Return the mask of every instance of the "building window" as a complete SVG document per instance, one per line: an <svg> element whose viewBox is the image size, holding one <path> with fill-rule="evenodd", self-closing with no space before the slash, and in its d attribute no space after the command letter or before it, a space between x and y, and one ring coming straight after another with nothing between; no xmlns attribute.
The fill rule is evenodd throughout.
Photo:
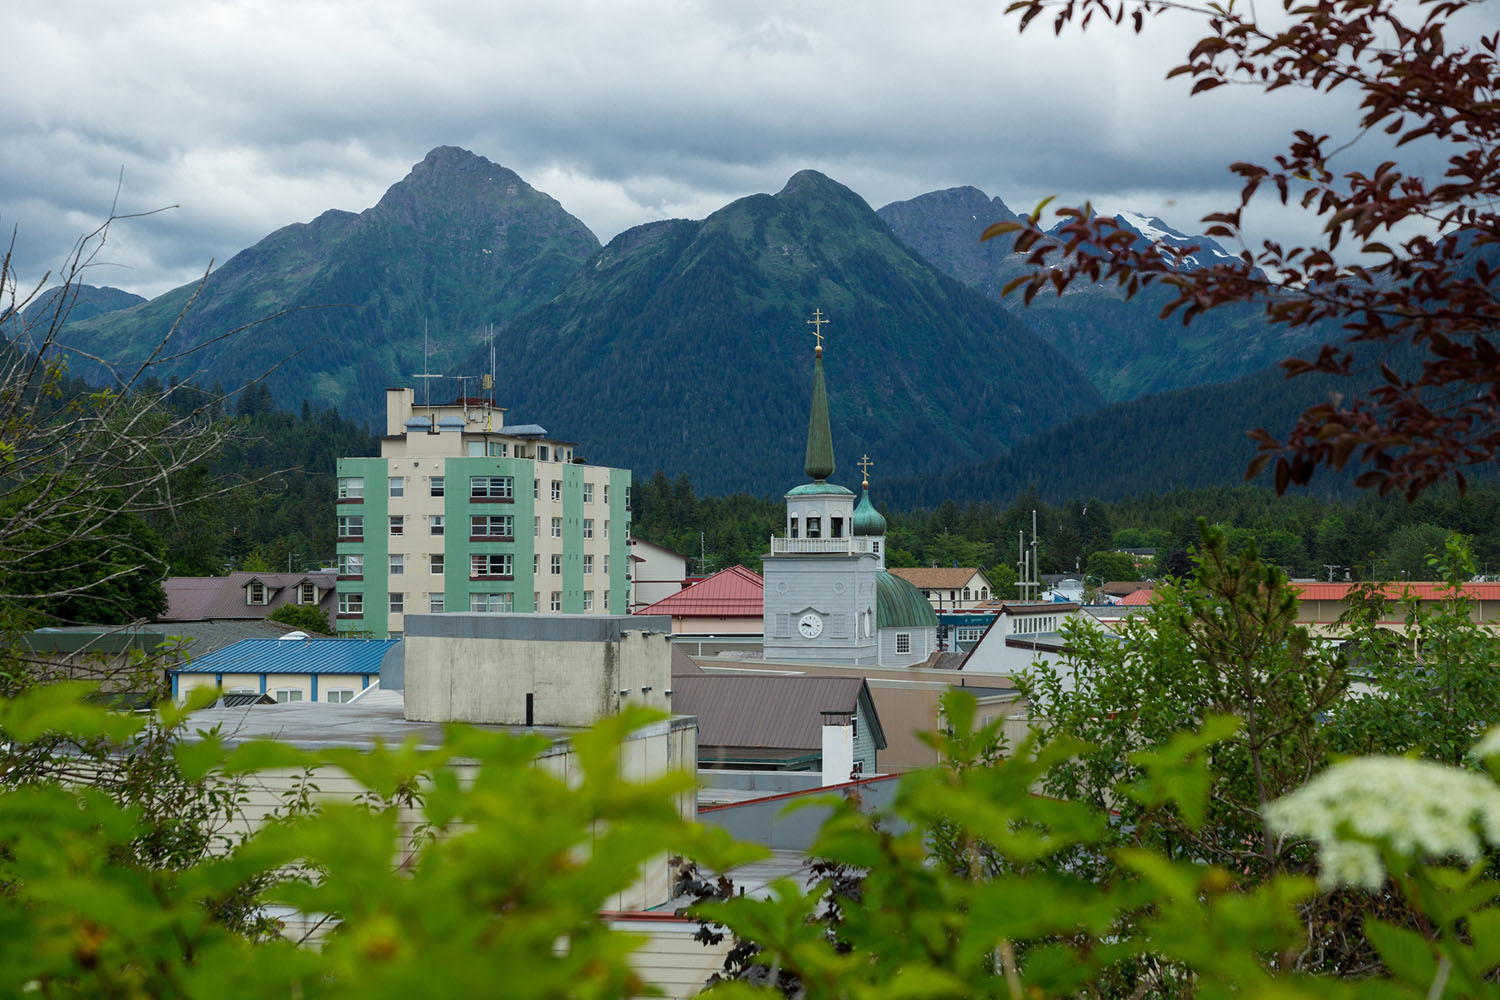
<svg viewBox="0 0 1500 1000"><path fill-rule="evenodd" d="M550 494L552 500L556 501L561 499L562 485L561 481L557 480L552 480Z"/></svg>
<svg viewBox="0 0 1500 1000"><path fill-rule="evenodd" d="M445 478L442 476L434 476L429 478L430 496L435 497L445 497Z"/></svg>
<svg viewBox="0 0 1500 1000"><path fill-rule="evenodd" d="M532 611L540 611L539 592L533 592Z"/></svg>
<svg viewBox="0 0 1500 1000"><path fill-rule="evenodd" d="M276 701L279 703L302 702L304 698L304 692L299 689L276 689L273 693Z"/></svg>
<svg viewBox="0 0 1500 1000"><path fill-rule="evenodd" d="M538 461L550 461L552 456L550 447L546 445L538 445L537 450L537 457Z"/></svg>
<svg viewBox="0 0 1500 1000"><path fill-rule="evenodd" d="M500 441L492 441L488 443L488 455L491 457L507 457L509 453L509 447L508 442Z"/></svg>
<svg viewBox="0 0 1500 1000"><path fill-rule="evenodd" d="M400 592L389 592L388 597L388 609L390 614L404 614L404 593Z"/></svg>
<svg viewBox="0 0 1500 1000"><path fill-rule="evenodd" d="M342 515L337 518L337 535L339 539L350 540L363 539L364 535L363 515Z"/></svg>
<svg viewBox="0 0 1500 1000"><path fill-rule="evenodd" d="M429 600L429 611L434 614L443 613L445 609L445 595L440 592L434 592L428 594Z"/></svg>
<svg viewBox="0 0 1500 1000"><path fill-rule="evenodd" d="M583 573L590 576L593 572L594 557L590 554L585 554L583 557Z"/></svg>
<svg viewBox="0 0 1500 1000"><path fill-rule="evenodd" d="M388 481L389 496L392 498L404 498L405 482L405 477L395 476L391 476Z"/></svg>
<svg viewBox="0 0 1500 1000"><path fill-rule="evenodd" d="M586 517L583 521L583 537L586 539L592 539L594 536L594 520Z"/></svg>
<svg viewBox="0 0 1500 1000"><path fill-rule="evenodd" d="M471 515L470 520L470 534L472 538L503 538L508 539L513 537L513 515Z"/></svg>
<svg viewBox="0 0 1500 1000"><path fill-rule="evenodd" d="M895 648L897 653L911 653L911 636L907 633L898 633L895 638Z"/></svg>
<svg viewBox="0 0 1500 1000"><path fill-rule="evenodd" d="M609 609L610 590L606 589L602 593L602 610L607 612Z"/></svg>
<svg viewBox="0 0 1500 1000"><path fill-rule="evenodd" d="M794 539L799 537L799 518L795 515L791 515L789 519L789 532L788 537Z"/></svg>
<svg viewBox="0 0 1500 1000"><path fill-rule="evenodd" d="M338 482L338 499L360 500L364 495L364 477L339 477Z"/></svg>
<svg viewBox="0 0 1500 1000"><path fill-rule="evenodd" d="M356 692L351 689L334 689L326 691L325 698L326 702L339 704L351 702Z"/></svg>
<svg viewBox="0 0 1500 1000"><path fill-rule="evenodd" d="M955 637L957 642L973 642L978 640L982 634L982 628L974 627L960 627L956 629Z"/></svg>
<svg viewBox="0 0 1500 1000"><path fill-rule="evenodd" d="M486 577L511 577L513 572L512 554L475 554L471 557L470 574L471 578Z"/></svg>
<svg viewBox="0 0 1500 1000"><path fill-rule="evenodd" d="M304 582L299 585L297 596L297 603L307 605L318 603L317 589L316 584L309 582Z"/></svg>
<svg viewBox="0 0 1500 1000"><path fill-rule="evenodd" d="M582 484L582 497L584 503L592 503L594 498L593 493L593 484L586 482Z"/></svg>
<svg viewBox="0 0 1500 1000"><path fill-rule="evenodd" d="M340 554L338 574L342 577L362 577L363 565L362 555L356 554Z"/></svg>
<svg viewBox="0 0 1500 1000"><path fill-rule="evenodd" d="M539 479L533 479L533 500L539 500Z"/></svg>
<svg viewBox="0 0 1500 1000"><path fill-rule="evenodd" d="M430 573L433 575L442 575L444 571L444 555L440 553L429 555L430 563Z"/></svg>
<svg viewBox="0 0 1500 1000"><path fill-rule="evenodd" d="M594 591L583 591L583 600L582 611L587 612L592 611L594 606Z"/></svg>
<svg viewBox="0 0 1500 1000"><path fill-rule="evenodd" d="M470 595L470 611L480 613L507 613L513 611L513 596L508 593L475 593Z"/></svg>
<svg viewBox="0 0 1500 1000"><path fill-rule="evenodd" d="M340 593L338 601L338 615L362 616L363 610L363 595L359 593Z"/></svg>
<svg viewBox="0 0 1500 1000"><path fill-rule="evenodd" d="M806 520L806 537L810 539L821 538L821 517L809 516Z"/></svg>
<svg viewBox="0 0 1500 1000"><path fill-rule="evenodd" d="M404 515L389 515L389 533L393 536L400 536L404 534Z"/></svg>
<svg viewBox="0 0 1500 1000"><path fill-rule="evenodd" d="M562 534L562 519L554 516L551 520L551 537L556 538L561 538Z"/></svg>
<svg viewBox="0 0 1500 1000"><path fill-rule="evenodd" d="M558 554L553 554L550 558L550 567L551 575L561 575L562 570L561 563L562 556Z"/></svg>
<svg viewBox="0 0 1500 1000"><path fill-rule="evenodd" d="M550 610L558 613L561 609L561 591L552 591L550 599Z"/></svg>
<svg viewBox="0 0 1500 1000"><path fill-rule="evenodd" d="M602 501L605 505L609 503L609 484L602 484Z"/></svg>
<svg viewBox="0 0 1500 1000"><path fill-rule="evenodd" d="M389 565L388 569L389 575L400 575L404 574L404 555L399 553L393 553L389 555Z"/></svg>
<svg viewBox="0 0 1500 1000"><path fill-rule="evenodd" d="M970 601L970 588L966 587L963 590L963 601Z"/></svg>
<svg viewBox="0 0 1500 1000"><path fill-rule="evenodd" d="M470 478L470 497L474 500L513 500L513 478L508 476L476 476Z"/></svg>
<svg viewBox="0 0 1500 1000"><path fill-rule="evenodd" d="M534 530L533 533L534 537L539 537L540 517L538 516L534 516L533 521L533 526Z"/></svg>
<svg viewBox="0 0 1500 1000"><path fill-rule="evenodd" d="M609 573L609 554L604 554L603 559L602 570L603 574L607 576Z"/></svg>
<svg viewBox="0 0 1500 1000"><path fill-rule="evenodd" d="M631 505L631 485L626 485L624 489L624 505L627 511L629 510Z"/></svg>
<svg viewBox="0 0 1500 1000"><path fill-rule="evenodd" d="M609 532L610 522L606 519L603 523L603 529L602 534L604 539L609 539Z"/></svg>
<svg viewBox="0 0 1500 1000"><path fill-rule="evenodd" d="M263 605L267 603L268 597L268 591L264 584L258 581L253 581L246 586L247 598L247 604L252 605Z"/></svg>
<svg viewBox="0 0 1500 1000"><path fill-rule="evenodd" d="M877 539L872 541L872 550L874 554L879 555L881 542Z"/></svg>
<svg viewBox="0 0 1500 1000"><path fill-rule="evenodd" d="M842 532L842 519L838 517L830 517L830 537L835 538L839 538L843 537Z"/></svg>
<svg viewBox="0 0 1500 1000"><path fill-rule="evenodd" d="M539 574L539 554L533 553L533 575Z"/></svg>
<svg viewBox="0 0 1500 1000"><path fill-rule="evenodd" d="M436 514L429 516L430 534L436 536L442 536L445 532L445 515Z"/></svg>

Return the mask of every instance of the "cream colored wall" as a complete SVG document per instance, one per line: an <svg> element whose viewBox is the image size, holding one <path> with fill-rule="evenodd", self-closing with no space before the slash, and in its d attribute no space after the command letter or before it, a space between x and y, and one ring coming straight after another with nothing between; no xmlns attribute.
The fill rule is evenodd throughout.
<svg viewBox="0 0 1500 1000"><path fill-rule="evenodd" d="M301 690L303 701L312 701L312 676L307 674L268 674L266 678L266 693L274 697L276 690ZM318 701L325 701L329 690L352 690L357 694L361 689L361 677L356 675L337 675L319 674L318 679ZM214 688L216 684L215 674L178 674L178 697L185 697L188 692L201 688ZM256 692L261 691L259 674L226 674L221 685L224 691L242 690Z"/></svg>
<svg viewBox="0 0 1500 1000"><path fill-rule="evenodd" d="M733 936L726 934L718 945L706 945L694 939L699 924L694 921L683 919L634 919L623 917L610 921L610 929L644 938L642 945L629 956L630 965L648 982L657 987L667 998L690 998L699 995L710 975L722 971L724 958L734 943Z"/></svg>
<svg viewBox="0 0 1500 1000"><path fill-rule="evenodd" d="M272 816L283 810L286 800L306 782L312 802L351 802L366 792L365 787L337 768L323 767L308 774L296 769L275 769L251 774L244 779L242 803L227 832L243 836L259 828ZM658 723L635 732L621 747L619 773L623 780L644 781L657 778L671 769L696 768L696 728L673 729L669 723ZM612 911L639 911L663 904L672 894L667 850L641 867L635 885L609 898L605 908ZM559 743L532 764L569 784L579 780L579 763L571 748ZM419 809L403 808L397 814L403 840L392 860L401 863L413 832L423 820ZM696 795L690 792L678 796L679 813L689 820L696 819ZM477 770L471 766L454 766L461 782L471 782Z"/></svg>
<svg viewBox="0 0 1500 1000"><path fill-rule="evenodd" d="M764 619L760 617L712 617L694 616L692 617L673 617L672 622L672 633L677 634L745 634L762 635L764 630Z"/></svg>

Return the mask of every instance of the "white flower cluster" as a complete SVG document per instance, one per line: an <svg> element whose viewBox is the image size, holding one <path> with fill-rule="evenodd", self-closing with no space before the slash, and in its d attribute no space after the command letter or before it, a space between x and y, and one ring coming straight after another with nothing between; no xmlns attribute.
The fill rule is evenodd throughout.
<svg viewBox="0 0 1500 1000"><path fill-rule="evenodd" d="M1483 775L1433 762L1405 758L1369 757L1336 764L1296 791L1266 806L1265 818L1273 833L1305 837L1318 843L1322 886L1349 885L1377 889L1385 879L1378 845L1410 857L1478 859L1481 849L1480 833L1491 844L1500 844L1500 787Z"/></svg>
<svg viewBox="0 0 1500 1000"><path fill-rule="evenodd" d="M1500 725L1489 730L1486 734L1470 751L1470 756L1482 761L1500 754Z"/></svg>

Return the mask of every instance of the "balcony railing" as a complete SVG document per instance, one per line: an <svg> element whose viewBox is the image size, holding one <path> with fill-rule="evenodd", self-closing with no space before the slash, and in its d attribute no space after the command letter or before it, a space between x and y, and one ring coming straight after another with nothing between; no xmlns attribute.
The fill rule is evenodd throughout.
<svg viewBox="0 0 1500 1000"><path fill-rule="evenodd" d="M770 550L772 555L789 554L833 554L852 555L874 552L869 538L848 536L839 538L788 538L772 536Z"/></svg>

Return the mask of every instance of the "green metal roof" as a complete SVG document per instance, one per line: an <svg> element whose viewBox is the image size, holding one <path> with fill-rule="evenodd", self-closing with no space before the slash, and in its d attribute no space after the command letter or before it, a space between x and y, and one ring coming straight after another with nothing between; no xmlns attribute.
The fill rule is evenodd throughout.
<svg viewBox="0 0 1500 1000"><path fill-rule="evenodd" d="M815 359L811 404L804 470L809 477L817 481L825 480L835 472L835 465L829 418L825 380L820 350Z"/></svg>
<svg viewBox="0 0 1500 1000"><path fill-rule="evenodd" d="M817 495L829 495L852 496L852 491L842 486L820 481L797 486L786 493L786 497Z"/></svg>
<svg viewBox="0 0 1500 1000"><path fill-rule="evenodd" d="M883 536L886 530L887 524L883 516L875 508L870 501L867 486L862 492L861 498L855 509L852 520L852 533L857 536Z"/></svg>
<svg viewBox="0 0 1500 1000"><path fill-rule="evenodd" d="M877 628L897 627L910 628L936 627L938 623L937 617L930 604L917 588L908 582L883 570L877 577Z"/></svg>

